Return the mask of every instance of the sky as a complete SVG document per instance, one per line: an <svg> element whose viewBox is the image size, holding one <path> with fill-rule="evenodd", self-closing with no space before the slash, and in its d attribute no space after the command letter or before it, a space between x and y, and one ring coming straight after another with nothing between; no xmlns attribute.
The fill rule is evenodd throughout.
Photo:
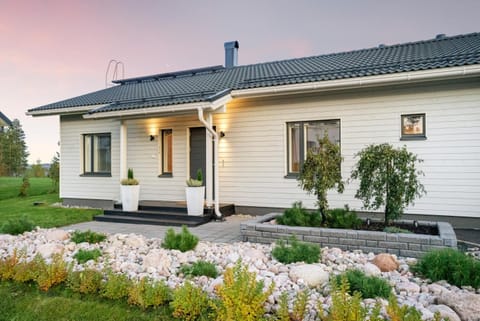
<svg viewBox="0 0 480 321"><path fill-rule="evenodd" d="M50 161L59 149L59 116L33 117L24 115L28 109L105 88L105 75L109 60L114 59L125 64L125 78L200 67L224 64L224 42L239 40L239 65L331 53L434 38L437 34L456 35L480 31L480 0L236 0L77 0L0 0L0 111L12 120L19 119L26 135L30 163Z"/></svg>

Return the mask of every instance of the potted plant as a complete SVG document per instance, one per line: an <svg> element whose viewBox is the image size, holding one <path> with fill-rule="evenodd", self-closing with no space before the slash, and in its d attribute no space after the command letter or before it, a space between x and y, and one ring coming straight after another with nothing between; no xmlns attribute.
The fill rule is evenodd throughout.
<svg viewBox="0 0 480 321"><path fill-rule="evenodd" d="M201 169L197 169L197 175L196 179L190 178L186 181L187 186L186 189L186 195L187 207L188 215L193 215L198 216L203 215L204 209L205 186L203 186L203 177Z"/></svg>
<svg viewBox="0 0 480 321"><path fill-rule="evenodd" d="M128 175L126 179L122 179L121 184L121 191L122 209L125 211L138 211L139 196L139 192L140 186L138 180L134 178L133 169L129 168L128 171Z"/></svg>

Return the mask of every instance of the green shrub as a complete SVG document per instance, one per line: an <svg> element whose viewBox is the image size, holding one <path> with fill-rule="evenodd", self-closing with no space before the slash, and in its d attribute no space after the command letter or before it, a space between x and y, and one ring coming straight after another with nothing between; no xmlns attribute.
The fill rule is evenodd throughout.
<svg viewBox="0 0 480 321"><path fill-rule="evenodd" d="M28 190L29 190L31 185L29 179L28 175L26 174L25 174L22 179L22 184L20 188L18 196L20 197L24 197L28 196Z"/></svg>
<svg viewBox="0 0 480 321"><path fill-rule="evenodd" d="M102 233L93 232L89 230L82 232L77 230L73 233L71 237L71 241L75 243L81 243L86 242L91 244L103 242L106 238L106 235Z"/></svg>
<svg viewBox="0 0 480 321"><path fill-rule="evenodd" d="M297 292L293 304L293 309L290 313L288 305L288 297L287 292L283 292L280 297L279 305L279 309L276 311L274 320L279 321L302 321L305 319L305 315L307 310L308 296L308 290L303 290L305 291Z"/></svg>
<svg viewBox="0 0 480 321"><path fill-rule="evenodd" d="M310 212L302 206L302 202L295 202L292 208L286 209L282 215L277 217L276 220L277 224L292 226L298 226L317 227L321 225L322 219L320 213L316 211Z"/></svg>
<svg viewBox="0 0 480 321"><path fill-rule="evenodd" d="M224 283L216 287L215 291L219 299L213 305L216 315L216 320L221 321L234 321L238 320L249 321L259 320L265 313L265 303L267 299L273 291L274 286L273 282L270 287L264 292L264 281L256 281L256 273L248 272L247 266L242 266L239 261L233 268L226 269L224 276Z"/></svg>
<svg viewBox="0 0 480 321"><path fill-rule="evenodd" d="M184 274L186 276L206 276L212 278L216 278L218 274L217 268L216 267L213 263L200 260L190 265L182 265L180 269L180 272Z"/></svg>
<svg viewBox="0 0 480 321"><path fill-rule="evenodd" d="M346 205L342 210L341 208L329 210L327 213L327 226L331 228L357 229L361 226L362 220L357 216L356 212L352 211Z"/></svg>
<svg viewBox="0 0 480 321"><path fill-rule="evenodd" d="M362 298L374 298L379 297L388 299L392 292L392 288L387 281L381 278L372 276L368 276L363 272L359 270L353 269L355 270L349 270L342 274L336 277L336 282L339 287L343 278L345 277L349 284L350 294L357 292L361 295Z"/></svg>
<svg viewBox="0 0 480 321"><path fill-rule="evenodd" d="M14 235L18 235L28 231L32 231L35 227L34 223L25 216L21 216L23 217L8 220L2 225L1 229L1 233L9 234Z"/></svg>
<svg viewBox="0 0 480 321"><path fill-rule="evenodd" d="M480 262L469 256L455 249L443 249L439 250L435 250L427 253L411 268L414 272L432 280L433 282L441 280L445 280L449 283L458 286L463 286L468 285L476 288L480 288Z"/></svg>
<svg viewBox="0 0 480 321"><path fill-rule="evenodd" d="M171 291L165 283L164 281L153 281L148 278L142 278L140 281L134 282L131 286L129 290L128 299L128 303L130 304L139 306L144 309L151 307L157 307L166 303L171 300Z"/></svg>
<svg viewBox="0 0 480 321"><path fill-rule="evenodd" d="M206 293L201 289L193 285L189 282L187 282L173 291L173 301L170 302L170 306L173 310L172 315L177 318L188 321L195 320L209 320L209 311L210 301Z"/></svg>
<svg viewBox="0 0 480 321"><path fill-rule="evenodd" d="M279 240L276 245L272 251L272 256L280 262L286 264L297 262L315 263L319 261L320 253L320 249L318 245L301 242L298 241L294 235L290 239L289 244L286 244L284 240Z"/></svg>
<svg viewBox="0 0 480 321"><path fill-rule="evenodd" d="M394 226L388 226L384 228L383 232L390 233L413 233L409 231L409 230L401 228Z"/></svg>
<svg viewBox="0 0 480 321"><path fill-rule="evenodd" d="M111 271L107 271L107 279L104 283L101 290L101 296L109 299L116 300L122 299L128 297L130 288L132 285L132 281L124 274L116 274Z"/></svg>
<svg viewBox="0 0 480 321"><path fill-rule="evenodd" d="M95 294L99 292L102 286L103 275L100 271L89 269L82 271L78 271L70 272L68 276L67 282L67 286L74 292L85 294Z"/></svg>
<svg viewBox="0 0 480 321"><path fill-rule="evenodd" d="M199 240L198 237L190 233L185 225L184 225L181 232L176 235L175 231L171 228L168 229L165 235L164 240L162 243L162 247L168 249L172 249L179 250L183 252L189 251L194 249L198 243Z"/></svg>
<svg viewBox="0 0 480 321"><path fill-rule="evenodd" d="M34 281L38 278L39 272L41 268L44 261L41 255L37 254L33 260L29 261L22 261L17 263L14 267L14 273L12 279L17 282L24 283Z"/></svg>
<svg viewBox="0 0 480 321"><path fill-rule="evenodd" d="M15 274L15 267L19 264L20 260L24 255L23 253L19 253L15 248L14 251L12 255L3 259L0 259L0 280L4 280L4 281L13 279L13 278Z"/></svg>
<svg viewBox="0 0 480 321"><path fill-rule="evenodd" d="M87 250L80 249L73 257L76 259L79 264L81 264L85 263L90 260L95 260L102 255L101 251L99 249Z"/></svg>

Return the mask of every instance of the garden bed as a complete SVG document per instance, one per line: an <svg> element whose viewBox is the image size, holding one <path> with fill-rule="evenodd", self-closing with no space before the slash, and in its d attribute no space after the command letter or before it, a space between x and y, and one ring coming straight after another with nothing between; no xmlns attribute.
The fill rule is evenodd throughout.
<svg viewBox="0 0 480 321"><path fill-rule="evenodd" d="M442 222L418 221L418 227L432 227L438 229L438 235L417 234L409 233L389 233L377 231L357 230L310 227L301 227L272 224L270 222L281 214L275 213L271 213L242 223L240 227L243 241L262 243L269 244L281 239L287 239L293 235L298 239L302 241L319 244L322 247L335 247L345 250L361 250L366 253L370 252L377 253L391 253L399 256L419 258L429 250L450 247L457 248L457 241L455 233L450 223ZM413 221L403 220L397 222L401 224L413 225Z"/></svg>

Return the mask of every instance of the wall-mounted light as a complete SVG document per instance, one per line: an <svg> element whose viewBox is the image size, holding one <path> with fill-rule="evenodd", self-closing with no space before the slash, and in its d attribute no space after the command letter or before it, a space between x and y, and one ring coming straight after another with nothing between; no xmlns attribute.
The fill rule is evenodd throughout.
<svg viewBox="0 0 480 321"><path fill-rule="evenodd" d="M155 136L153 135L148 136L150 137L150 141L154 141L155 140Z"/></svg>
<svg viewBox="0 0 480 321"><path fill-rule="evenodd" d="M225 137L225 132L224 131L220 131L219 136L221 138Z"/></svg>

